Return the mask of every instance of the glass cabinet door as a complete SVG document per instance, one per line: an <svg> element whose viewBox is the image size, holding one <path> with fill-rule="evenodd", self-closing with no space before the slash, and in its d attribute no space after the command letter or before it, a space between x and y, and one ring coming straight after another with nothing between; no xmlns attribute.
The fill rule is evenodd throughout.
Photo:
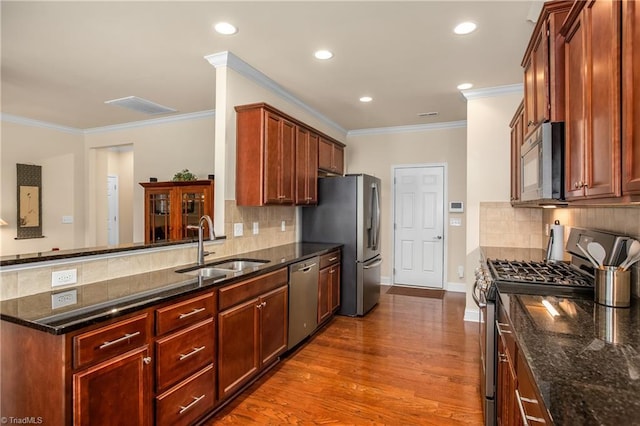
<svg viewBox="0 0 640 426"><path fill-rule="evenodd" d="M190 225L198 226L200 218L207 213L205 210L206 195L202 190L197 188L193 189L184 188L181 192L181 228L182 238L198 238L198 229L186 229ZM205 236L208 235L208 229L205 223Z"/></svg>
<svg viewBox="0 0 640 426"><path fill-rule="evenodd" d="M149 204L147 209L148 215L148 220L147 237L149 242L156 242L167 241L171 239L171 223L170 219L171 203L170 191L164 191L162 192L154 192L150 193L147 199Z"/></svg>

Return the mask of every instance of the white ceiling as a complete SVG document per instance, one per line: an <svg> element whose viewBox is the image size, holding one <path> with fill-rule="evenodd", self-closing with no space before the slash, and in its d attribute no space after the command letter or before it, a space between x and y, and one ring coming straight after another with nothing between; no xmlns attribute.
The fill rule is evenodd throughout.
<svg viewBox="0 0 640 426"><path fill-rule="evenodd" d="M147 115L103 104L107 100L135 95L178 110L175 115L215 109L215 70L203 56L228 50L271 78L297 98L348 130L466 120L466 101L455 87L462 82L474 83L474 89L521 83L523 74L520 63L534 24L526 19L539 8L540 1L401 1L195 2L112 2L1 1L1 43L2 113L83 129L155 118ZM212 24L226 19L240 29L235 36L221 36L212 31ZM478 23L477 31L464 37L453 34L452 28L465 19ZM336 55L324 63L312 57L314 50L327 47ZM438 117L419 118L418 113L438 111ZM366 105L357 100L365 94L375 98Z"/></svg>

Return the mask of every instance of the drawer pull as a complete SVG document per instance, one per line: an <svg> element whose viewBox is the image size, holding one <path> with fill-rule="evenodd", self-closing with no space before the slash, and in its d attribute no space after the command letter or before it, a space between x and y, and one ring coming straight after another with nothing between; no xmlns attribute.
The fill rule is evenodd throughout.
<svg viewBox="0 0 640 426"><path fill-rule="evenodd" d="M509 325L504 323L499 323L501 322L496 321L496 327L499 335L502 336L502 334L511 334L512 332L508 330L504 330L500 328L500 326L509 327Z"/></svg>
<svg viewBox="0 0 640 426"><path fill-rule="evenodd" d="M335 261L339 258L337 257L333 257L331 258L327 261L331 262Z"/></svg>
<svg viewBox="0 0 640 426"><path fill-rule="evenodd" d="M199 402L205 397L205 394L202 395L198 397L192 397L193 399L193 401L189 404L185 406L180 406L180 409L179 414L181 414L183 413L191 408Z"/></svg>
<svg viewBox="0 0 640 426"><path fill-rule="evenodd" d="M151 357L144 357L143 359L143 363L146 365L150 364L152 360Z"/></svg>
<svg viewBox="0 0 640 426"><path fill-rule="evenodd" d="M535 399L528 398L521 396L520 395L520 399L524 402L530 403L533 404L538 404L538 401Z"/></svg>
<svg viewBox="0 0 640 426"><path fill-rule="evenodd" d="M542 418L531 416L526 414L522 402L524 399L525 401L529 398L522 398L518 390L516 390L516 400L521 416L524 426L528 426L530 421L531 422L546 424L546 421Z"/></svg>
<svg viewBox="0 0 640 426"><path fill-rule="evenodd" d="M115 344L117 344L130 339L141 334L142 333L138 331L133 333L128 333L121 337L115 340L111 341L105 342L101 345L99 347L100 350L107 348Z"/></svg>
<svg viewBox="0 0 640 426"><path fill-rule="evenodd" d="M192 356L193 355L205 349L205 348L204 344L203 346L196 348L192 349L194 350L186 354L180 354L179 359L181 361Z"/></svg>
<svg viewBox="0 0 640 426"><path fill-rule="evenodd" d="M203 307L201 308L194 308L193 311L192 311L188 313L181 313L178 318L181 319L187 318L191 316L201 312L205 310L205 308Z"/></svg>

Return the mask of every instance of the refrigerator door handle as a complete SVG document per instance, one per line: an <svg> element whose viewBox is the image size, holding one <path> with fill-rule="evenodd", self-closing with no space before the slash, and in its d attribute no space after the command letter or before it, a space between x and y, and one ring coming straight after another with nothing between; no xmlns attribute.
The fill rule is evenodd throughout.
<svg viewBox="0 0 640 426"><path fill-rule="evenodd" d="M378 249L380 233L380 201L378 191L378 187L375 183L372 184L373 214L373 218L374 225L372 226L373 230L372 247L375 251Z"/></svg>
<svg viewBox="0 0 640 426"><path fill-rule="evenodd" d="M384 259L380 258L379 259L370 264L367 264L363 265L363 269L371 269L379 266L382 264L383 260Z"/></svg>

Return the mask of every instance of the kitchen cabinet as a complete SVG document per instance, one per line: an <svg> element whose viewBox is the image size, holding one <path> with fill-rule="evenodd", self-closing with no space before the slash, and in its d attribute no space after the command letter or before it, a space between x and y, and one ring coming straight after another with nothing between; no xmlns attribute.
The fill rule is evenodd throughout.
<svg viewBox="0 0 640 426"><path fill-rule="evenodd" d="M317 204L318 152L318 146L319 136L305 128L298 126L297 129L295 148L296 159L295 166L295 205L310 205Z"/></svg>
<svg viewBox="0 0 640 426"><path fill-rule="evenodd" d="M318 309L317 319L319 325L330 318L340 306L340 250L321 256L320 260L320 264L318 288Z"/></svg>
<svg viewBox="0 0 640 426"><path fill-rule="evenodd" d="M523 59L525 96L524 109L524 131L527 135L545 121L563 121L564 117L564 45L560 29L573 1L549 1L544 4Z"/></svg>
<svg viewBox="0 0 640 426"><path fill-rule="evenodd" d="M511 155L511 204L514 205L520 203L521 185L521 147L524 140L524 99L518 107L510 124L511 131L510 133Z"/></svg>
<svg viewBox="0 0 640 426"><path fill-rule="evenodd" d="M622 189L623 195L640 195L640 79L640 6L637 1L625 0L622 3Z"/></svg>
<svg viewBox="0 0 640 426"><path fill-rule="evenodd" d="M516 398L516 393L517 382L515 370L515 363L512 359L512 355L507 351L505 341L500 337L498 340L498 356L497 379L497 424L500 426L512 426L522 424L518 417L518 408Z"/></svg>
<svg viewBox="0 0 640 426"><path fill-rule="evenodd" d="M149 345L151 322L148 314L144 313L118 322L79 334L72 339L74 364L76 368L73 374L72 384L73 402L73 425L104 425L133 423L143 425L152 425L152 368Z"/></svg>
<svg viewBox="0 0 640 426"><path fill-rule="evenodd" d="M221 288L219 294L218 335L218 395L220 400L224 400L240 390L247 383L263 370L272 364L287 349L288 311L287 268L279 270L259 277Z"/></svg>
<svg viewBox="0 0 640 426"><path fill-rule="evenodd" d="M620 81L621 66L620 57L620 23L621 3L601 0L576 3L570 12L562 29L565 40L565 97L571 101L566 103L565 118L565 193L567 200L573 200L616 197L621 196Z"/></svg>
<svg viewBox="0 0 640 426"><path fill-rule="evenodd" d="M245 206L256 206L272 204L294 204L294 177L296 125L285 115L265 104L253 104L235 107L237 114L236 179L236 200L238 205Z"/></svg>
<svg viewBox="0 0 640 426"><path fill-rule="evenodd" d="M344 175L344 145L329 140L323 137L321 137L319 141L318 150L318 168L322 171L331 174L340 175Z"/></svg>
<svg viewBox="0 0 640 426"><path fill-rule="evenodd" d="M163 182L143 182L139 184L145 188L145 243L161 242L197 238L198 233L197 229L188 229L189 225L198 225L201 216L208 215L213 218L214 180L200 180L198 181ZM209 233L207 228L204 233Z"/></svg>

